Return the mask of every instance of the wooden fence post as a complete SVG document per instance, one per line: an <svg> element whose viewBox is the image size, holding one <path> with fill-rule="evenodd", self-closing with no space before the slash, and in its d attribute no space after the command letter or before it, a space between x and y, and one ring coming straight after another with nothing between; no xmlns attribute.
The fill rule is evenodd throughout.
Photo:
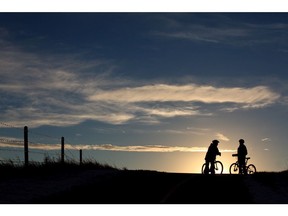
<svg viewBox="0 0 288 216"><path fill-rule="evenodd" d="M80 165L82 165L82 149L80 149Z"/></svg>
<svg viewBox="0 0 288 216"><path fill-rule="evenodd" d="M27 167L29 162L28 155L28 128L26 125L24 128L24 156L25 166Z"/></svg>
<svg viewBox="0 0 288 216"><path fill-rule="evenodd" d="M61 137L61 163L64 163L64 137Z"/></svg>

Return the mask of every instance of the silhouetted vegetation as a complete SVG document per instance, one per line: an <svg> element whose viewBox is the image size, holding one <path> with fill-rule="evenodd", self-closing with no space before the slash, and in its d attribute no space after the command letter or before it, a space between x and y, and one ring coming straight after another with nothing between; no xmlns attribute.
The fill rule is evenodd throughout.
<svg viewBox="0 0 288 216"><path fill-rule="evenodd" d="M38 162L30 161L28 166L26 166L22 163L17 162L10 160L0 162L0 177L17 176L26 176L31 175L29 176L42 175L48 175L52 173L59 172L74 171L74 172L92 169L98 170L102 169L109 170L120 170L122 169L110 165L106 163L102 164L92 159L83 160L81 164L77 161L71 160L66 160L63 164L60 158L52 158L46 155L43 162Z"/></svg>
<svg viewBox="0 0 288 216"><path fill-rule="evenodd" d="M228 174L216 175L191 174L187 173L172 173L144 170L129 170L125 168L120 169L114 166L103 164L91 159L82 161L81 165L78 161L67 160L63 163L60 159L47 157L42 163L30 161L28 166L12 161L0 162L0 186L1 193L0 204L19 204L23 203L30 204L42 203L43 204L251 204L288 203L288 171L278 172L258 172L253 175L232 175Z"/></svg>

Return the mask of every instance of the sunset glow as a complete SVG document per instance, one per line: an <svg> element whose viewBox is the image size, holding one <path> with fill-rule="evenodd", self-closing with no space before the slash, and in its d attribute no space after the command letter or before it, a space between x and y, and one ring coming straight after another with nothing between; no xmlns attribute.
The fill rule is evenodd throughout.
<svg viewBox="0 0 288 216"><path fill-rule="evenodd" d="M288 14L283 13L113 13L0 13L0 93L1 97L0 138L0 160L8 160L23 161L23 128L28 125L30 160L41 161L48 155L53 158L59 157L61 137L65 137L65 155L67 159L79 161L79 149L83 150L83 157L130 169L144 169L170 172L199 173L208 147L213 139L218 139L222 156L217 158L224 164L224 173L228 173L229 165L236 161L232 154L237 151L239 138L245 139L251 161L259 171L280 171L288 169L288 160L286 140L288 93L287 89L288 47Z"/></svg>

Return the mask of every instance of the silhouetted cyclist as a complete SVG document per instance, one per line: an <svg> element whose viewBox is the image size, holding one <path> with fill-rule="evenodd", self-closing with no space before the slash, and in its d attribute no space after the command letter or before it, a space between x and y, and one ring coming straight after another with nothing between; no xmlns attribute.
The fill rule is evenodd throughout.
<svg viewBox="0 0 288 216"><path fill-rule="evenodd" d="M239 142L239 146L237 150L238 161L239 165L239 174L247 174L246 166L245 162L246 156L248 153L247 149L244 143L245 143L244 139L240 139Z"/></svg>
<svg viewBox="0 0 288 216"><path fill-rule="evenodd" d="M209 170L211 173L211 174L215 174L215 170L214 163L215 160L217 155L220 155L221 157L221 153L219 151L218 146L217 148L219 141L217 140L213 140L209 147L205 157L206 165L204 172L204 174L209 174Z"/></svg>

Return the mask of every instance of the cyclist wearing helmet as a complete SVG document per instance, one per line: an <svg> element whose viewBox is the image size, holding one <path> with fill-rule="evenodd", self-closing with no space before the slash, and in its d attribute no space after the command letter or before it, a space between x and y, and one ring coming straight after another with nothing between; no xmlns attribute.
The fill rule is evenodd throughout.
<svg viewBox="0 0 288 216"><path fill-rule="evenodd" d="M245 162L246 156L248 153L247 149L244 143L246 142L242 139L240 139L239 142L239 146L237 150L238 159L239 167L239 174L247 174L246 166Z"/></svg>
<svg viewBox="0 0 288 216"><path fill-rule="evenodd" d="M220 155L221 157L221 153L219 151L218 146L217 148L219 141L217 140L213 140L209 147L205 157L206 165L204 172L205 174L209 174L209 170L211 173L211 174L215 174L215 171L214 162L216 158L216 155ZM210 166L210 170L209 168Z"/></svg>

